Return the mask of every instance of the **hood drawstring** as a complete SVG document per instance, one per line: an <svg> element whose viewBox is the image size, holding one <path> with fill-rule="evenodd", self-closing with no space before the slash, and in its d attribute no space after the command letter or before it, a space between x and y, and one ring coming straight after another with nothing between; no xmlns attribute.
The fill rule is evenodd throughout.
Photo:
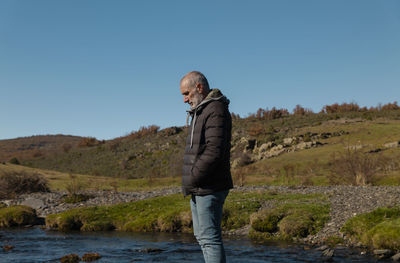
<svg viewBox="0 0 400 263"><path fill-rule="evenodd" d="M194 113L194 116L192 120L193 123L191 127L192 127L191 132L190 147L191 149L193 145L193 140L194 130L197 118L197 108Z"/></svg>
<svg viewBox="0 0 400 263"><path fill-rule="evenodd" d="M189 121L190 115L190 111L187 111L186 125L186 127L189 127Z"/></svg>

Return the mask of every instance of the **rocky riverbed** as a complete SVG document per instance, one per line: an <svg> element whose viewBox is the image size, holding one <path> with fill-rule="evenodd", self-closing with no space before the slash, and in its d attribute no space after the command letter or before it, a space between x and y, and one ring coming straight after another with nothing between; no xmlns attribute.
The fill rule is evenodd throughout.
<svg viewBox="0 0 400 263"><path fill-rule="evenodd" d="M342 237L346 241L351 244L346 236L341 233L340 229L347 220L355 215L372 211L379 207L391 207L400 205L400 187L390 186L326 186L322 187L314 186L300 186L296 187L278 186L259 186L255 187L237 187L232 191L249 191L266 190L273 191L277 193L298 193L302 194L319 193L323 193L328 197L331 207L330 216L330 220L320 232L315 235L309 236L301 241L316 245L322 243L327 237L334 236ZM179 187L156 190L139 192L90 191L92 192L86 192L94 197L82 203L70 204L63 202L64 198L68 195L64 192L37 193L22 195L15 199L2 201L8 205L24 204L35 208L39 217L45 217L49 214L59 213L73 208L80 207L100 205L108 205L139 200L181 192ZM237 231L226 234L234 235L248 234L249 226ZM272 207L274 204L268 204Z"/></svg>

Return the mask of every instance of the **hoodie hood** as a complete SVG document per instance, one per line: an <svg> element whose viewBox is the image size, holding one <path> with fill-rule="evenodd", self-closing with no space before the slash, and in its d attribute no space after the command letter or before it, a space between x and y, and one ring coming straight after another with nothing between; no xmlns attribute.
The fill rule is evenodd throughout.
<svg viewBox="0 0 400 263"><path fill-rule="evenodd" d="M226 104L227 105L229 105L230 101L222 93L219 89L211 89L205 99L194 108L188 111L188 113L192 114L202 108L207 104L212 101L216 101L218 100Z"/></svg>
<svg viewBox="0 0 400 263"><path fill-rule="evenodd" d="M186 122L186 126L189 126L189 117L192 116L192 122L193 122L191 134L191 142L190 147L194 146L193 145L193 137L194 127L196 122L197 116L197 112L210 102L213 101L220 101L227 105L228 106L230 102L222 93L219 89L211 89L205 99L194 108L193 109L186 111L188 112Z"/></svg>

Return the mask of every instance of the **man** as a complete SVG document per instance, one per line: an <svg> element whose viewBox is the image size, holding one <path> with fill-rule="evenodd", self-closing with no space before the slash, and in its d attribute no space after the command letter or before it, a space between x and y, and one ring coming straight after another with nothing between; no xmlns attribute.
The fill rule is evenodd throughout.
<svg viewBox="0 0 400 263"><path fill-rule="evenodd" d="M191 205L194 234L201 247L203 254L206 263L226 262L225 253L222 240L221 230L222 210L225 199L233 185L230 170L230 157L232 121L228 108L229 100L217 89L210 89L206 78L201 72L193 71L185 75L180 81L180 91L184 98L184 103L188 103L191 108L187 115L192 117L185 149L182 183L183 196L191 195Z"/></svg>

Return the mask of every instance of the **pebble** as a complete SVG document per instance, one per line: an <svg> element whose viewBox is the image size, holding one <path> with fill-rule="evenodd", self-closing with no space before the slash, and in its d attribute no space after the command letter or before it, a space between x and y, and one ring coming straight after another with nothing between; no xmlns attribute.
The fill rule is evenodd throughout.
<svg viewBox="0 0 400 263"><path fill-rule="evenodd" d="M392 255L392 260L396 262L400 262L400 253L395 254L393 257Z"/></svg>

